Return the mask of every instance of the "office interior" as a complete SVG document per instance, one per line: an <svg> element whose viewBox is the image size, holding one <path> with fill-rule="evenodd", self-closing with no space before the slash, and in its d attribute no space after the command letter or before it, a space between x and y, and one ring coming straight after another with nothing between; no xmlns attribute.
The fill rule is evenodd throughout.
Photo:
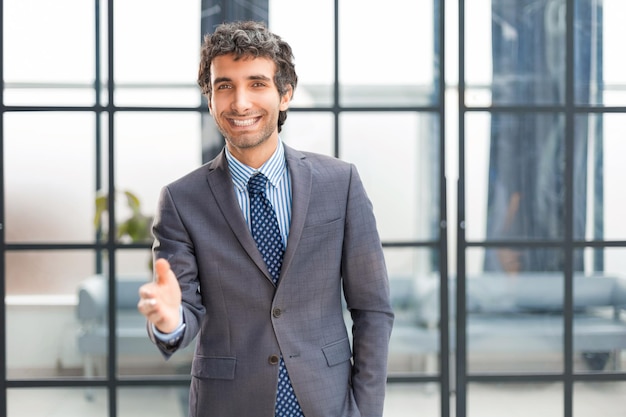
<svg viewBox="0 0 626 417"><path fill-rule="evenodd" d="M356 164L372 201L385 253L396 320L391 340L385 417L625 416L622 400L626 394L626 238L624 178L626 173L626 60L623 53L625 3L621 0L324 0L313 1L263 0L234 1L220 0L3 0L0 4L2 30L0 112L0 290L5 301L0 311L1 415L11 417L93 416L97 417L186 416L192 346L166 362L147 339L143 317L135 310L138 286L152 279L149 229L160 187L216 156L223 145L196 82L201 36L220 22L244 19L261 20L293 46L299 83L280 139L293 147L328 154Z"/></svg>

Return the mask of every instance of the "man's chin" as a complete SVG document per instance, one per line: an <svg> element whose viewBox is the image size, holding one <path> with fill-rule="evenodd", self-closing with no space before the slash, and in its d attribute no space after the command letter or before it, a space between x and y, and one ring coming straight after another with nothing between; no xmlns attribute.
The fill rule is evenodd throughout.
<svg viewBox="0 0 626 417"><path fill-rule="evenodd" d="M260 138L252 134L248 135L242 134L243 135L231 136L225 136L227 141L233 146L239 149L249 149L254 148L260 145L265 142L268 138Z"/></svg>

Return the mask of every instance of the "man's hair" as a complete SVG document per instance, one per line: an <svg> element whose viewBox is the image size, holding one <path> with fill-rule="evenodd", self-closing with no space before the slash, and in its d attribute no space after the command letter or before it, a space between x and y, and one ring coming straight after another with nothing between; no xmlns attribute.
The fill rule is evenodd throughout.
<svg viewBox="0 0 626 417"><path fill-rule="evenodd" d="M206 34L201 50L201 57L198 76L198 83L203 94L210 100L212 92L211 81L211 64L213 59L218 56L233 54L235 60L261 57L270 59L276 64L276 72L274 76L274 81L281 97L287 93L289 84L294 92L298 81L291 47L277 35L269 31L264 23L251 21L241 21L220 24L212 34ZM287 117L287 111L280 111L278 119L278 131L280 131Z"/></svg>

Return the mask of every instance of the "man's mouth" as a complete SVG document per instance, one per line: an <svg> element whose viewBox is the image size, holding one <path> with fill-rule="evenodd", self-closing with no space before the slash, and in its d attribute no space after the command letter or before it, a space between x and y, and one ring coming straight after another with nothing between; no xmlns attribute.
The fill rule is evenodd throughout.
<svg viewBox="0 0 626 417"><path fill-rule="evenodd" d="M256 118L240 119L230 119L230 122L236 127L245 127L250 126L256 123L259 118L255 117Z"/></svg>

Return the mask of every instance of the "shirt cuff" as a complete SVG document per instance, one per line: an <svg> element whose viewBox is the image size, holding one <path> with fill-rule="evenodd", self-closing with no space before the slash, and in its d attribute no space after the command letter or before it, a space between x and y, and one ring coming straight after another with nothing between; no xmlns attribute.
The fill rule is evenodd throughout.
<svg viewBox="0 0 626 417"><path fill-rule="evenodd" d="M186 326L184 322L183 311L182 304L179 310L180 314L180 318L178 327L174 331L170 333L164 333L159 331L154 324L151 324L153 333L157 340L158 340L169 345L176 345L180 340L184 334L184 330Z"/></svg>

